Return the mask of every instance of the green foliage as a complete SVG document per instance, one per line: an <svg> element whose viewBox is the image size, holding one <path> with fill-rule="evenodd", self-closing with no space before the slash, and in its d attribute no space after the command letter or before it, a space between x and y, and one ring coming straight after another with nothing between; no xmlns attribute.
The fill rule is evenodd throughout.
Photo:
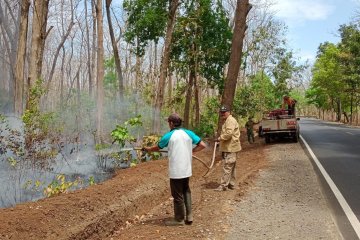
<svg viewBox="0 0 360 240"><path fill-rule="evenodd" d="M130 119L123 124L125 125L117 125L115 129L111 132L111 135L113 139L113 142L117 142L120 146L120 147L124 147L127 142L131 143L136 141L136 138L130 134L132 133L129 132L129 127L142 126L141 115L137 115L139 116Z"/></svg>
<svg viewBox="0 0 360 240"><path fill-rule="evenodd" d="M115 68L115 61L114 57L112 57L110 58L105 60L105 67L104 86L104 90L105 88L106 92L110 92L112 97L113 96L116 95L119 83L118 84L117 78L117 74Z"/></svg>
<svg viewBox="0 0 360 240"><path fill-rule="evenodd" d="M219 1L203 0L197 1L185 1L181 11L182 15L177 18L177 22L174 31L173 43L171 56L173 61L173 67L185 78L191 70L195 71L206 79L211 87L217 86L219 89L223 89L224 75L224 67L229 61L232 33L229 24L229 20L223 7Z"/></svg>
<svg viewBox="0 0 360 240"><path fill-rule="evenodd" d="M44 190L44 194L46 197L50 197L59 195L63 193L67 193L70 189L77 186L80 182L78 179L74 181L66 181L66 179L65 175L61 174L56 177L56 180L52 181Z"/></svg>
<svg viewBox="0 0 360 240"><path fill-rule="evenodd" d="M8 161L10 165L10 166L15 168L17 164L18 163L16 159L12 157L10 157L9 156Z"/></svg>
<svg viewBox="0 0 360 240"><path fill-rule="evenodd" d="M128 14L127 24L127 28L125 34L125 40L133 45L137 46L136 50L136 54L140 56L144 55L145 51L144 50L147 45L149 41L153 41L158 42L159 38L164 36L165 29L167 20L167 5L168 1L158 0L124 0L123 7Z"/></svg>
<svg viewBox="0 0 360 240"><path fill-rule="evenodd" d="M278 100L277 104L280 105L282 101L282 97L285 95L289 95L290 92L294 86L297 80L301 81L297 84L301 84L302 72L307 66L301 64L299 65L296 61L293 55L293 52L281 47L277 49L277 53L273 59L274 67L272 73L275 79L274 83L275 87L275 95L277 100Z"/></svg>
<svg viewBox="0 0 360 240"><path fill-rule="evenodd" d="M148 135L143 137L143 146L152 146L158 143L160 139L160 136L156 135ZM162 155L161 153L157 152L147 152L142 156L143 158L143 162L147 157L151 160L159 160Z"/></svg>
<svg viewBox="0 0 360 240"><path fill-rule="evenodd" d="M56 131L60 131L61 129L54 127L54 113L50 112L46 113L41 112L39 107L40 101L41 96L45 93L45 89L43 86L42 80L39 79L30 90L30 94L29 98L28 107L23 114L22 119L24 124L25 144L25 149L27 154L27 158L33 161L34 165L42 168L46 168L49 164L48 160L55 158L59 151L57 145L60 141L59 138L60 132Z"/></svg>
<svg viewBox="0 0 360 240"><path fill-rule="evenodd" d="M219 106L220 104L218 99L214 97L207 99L204 101L205 105L204 110L201 115L200 119L200 123L198 127L194 128L194 132L195 132L201 137L212 137L214 136L216 132L218 119L219 115L218 112Z"/></svg>
<svg viewBox="0 0 360 240"><path fill-rule="evenodd" d="M61 135L62 128L60 123L55 123L55 113L45 113L40 111L40 99L45 92L40 79L31 88L27 108L22 117L22 123L15 121L13 125L18 125L18 128L10 127L8 120L1 116L0 129L0 153L8 153L5 155L0 155L1 158L7 155L9 164L15 168L19 169L24 166L31 166L37 168L51 170L50 162L53 161L61 149L62 143L60 133Z"/></svg>
<svg viewBox="0 0 360 240"><path fill-rule="evenodd" d="M109 148L110 146L111 145L104 143L100 143L102 144L96 144L95 146L95 150L98 151Z"/></svg>
<svg viewBox="0 0 360 240"><path fill-rule="evenodd" d="M307 92L308 101L315 104L318 107L322 109L329 109L329 105L331 105L334 100L339 100L343 97L341 93L343 92L342 75L340 71L340 65L338 59L340 53L339 49L335 44L327 43L320 46L317 59L312 70L313 76L310 88Z"/></svg>
<svg viewBox="0 0 360 240"><path fill-rule="evenodd" d="M348 25L341 25L339 30L341 37L341 41L339 45L340 52L339 57L339 62L341 66L341 71L343 75L343 84L345 85L344 89L346 93L343 103L347 109L352 115L354 107L359 105L360 101L360 24L350 24Z"/></svg>
<svg viewBox="0 0 360 240"><path fill-rule="evenodd" d="M30 90L30 95L28 104L28 108L26 109L22 119L25 125L26 130L28 135L36 135L38 131L38 133L43 134L47 134L49 131L49 125L53 117L53 113L41 113L40 111L39 104L41 96L45 93L45 89L43 86L42 80L37 80L34 86Z"/></svg>
<svg viewBox="0 0 360 240"><path fill-rule="evenodd" d="M41 189L39 188L44 184L41 181L37 180L34 182L32 180L28 180L28 182L27 180L23 186L24 189L34 191L32 192L37 192Z"/></svg>
<svg viewBox="0 0 360 240"><path fill-rule="evenodd" d="M92 176L90 176L88 182L89 180L89 185L91 186L96 184L95 178Z"/></svg>
<svg viewBox="0 0 360 240"><path fill-rule="evenodd" d="M279 108L276 95L275 94L275 85L271 82L270 77L265 74L265 72L260 72L255 75L249 77L249 83L237 89L234 100L233 107L233 112L238 116L245 118L251 116L253 117L257 115L258 119L262 117L262 113L276 108Z"/></svg>
<svg viewBox="0 0 360 240"><path fill-rule="evenodd" d="M360 103L360 29L358 24L350 24L348 25L341 25L339 29L341 40L339 44L334 44L327 42L320 45L316 61L312 70L313 76L311 83L310 88L306 93L309 102L321 109L326 110L333 109L337 114L337 120L340 120L342 113L350 111L350 116Z"/></svg>

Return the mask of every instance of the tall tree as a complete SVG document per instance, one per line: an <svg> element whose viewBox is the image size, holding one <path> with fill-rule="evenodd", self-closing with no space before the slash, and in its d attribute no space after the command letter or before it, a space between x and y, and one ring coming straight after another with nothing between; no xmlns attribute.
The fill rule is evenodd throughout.
<svg viewBox="0 0 360 240"><path fill-rule="evenodd" d="M327 43L320 45L317 59L312 70L313 74L313 78L311 84L310 89L313 89L309 93L316 93L327 96L327 101L323 101L323 97L317 96L312 95L314 101L321 105L322 108L325 109L332 105L332 108L336 111L337 115L337 120L340 121L341 115L341 108L343 99L344 85L342 82L342 77L341 70L338 58L340 52L338 47L331 43Z"/></svg>
<svg viewBox="0 0 360 240"><path fill-rule="evenodd" d="M85 18L85 24L86 38L87 62L86 60L87 65L87 69L89 88L89 96L92 96L92 76L93 78L92 69L92 63L91 52L92 52L94 52L94 49L91 51L90 42L90 33L88 16L88 6L87 4L88 0L84 0ZM91 4L90 4L91 6L93 5Z"/></svg>
<svg viewBox="0 0 360 240"><path fill-rule="evenodd" d="M103 15L102 0L97 0L96 4L97 36L97 73L97 109L96 118L97 140L98 142L102 142L103 129L104 97L104 57L103 34Z"/></svg>
<svg viewBox="0 0 360 240"><path fill-rule="evenodd" d="M156 99L153 120L153 128L155 133L160 133L160 128L161 110L164 103L164 94L167 72L169 66L170 54L170 49L172 41L172 37L175 23L176 12L179 4L179 0L170 0L168 15L167 25L165 39L165 43L164 50L161 61L160 74L158 85L158 93Z"/></svg>
<svg viewBox="0 0 360 240"><path fill-rule="evenodd" d="M232 41L230 60L223 92L222 97L221 104L229 106L230 108L232 107L235 94L238 76L240 69L242 55L243 41L245 36L245 32L247 28L246 20L248 14L251 9L251 4L250 6L249 0L237 0L237 4L235 16L235 23L233 36ZM217 128L220 129L220 120Z"/></svg>
<svg viewBox="0 0 360 240"><path fill-rule="evenodd" d="M352 125L354 108L356 109L357 107L356 103L359 101L360 97L360 30L359 25L353 24L348 25L342 25L339 30L341 37L341 41L339 45L339 48L341 52L339 55L339 60L341 67L344 82L345 86L345 92L347 92L348 100L350 103L350 123Z"/></svg>
<svg viewBox="0 0 360 240"><path fill-rule="evenodd" d="M232 35L231 30L228 25L229 20L223 6L219 1L205 0L198 0L196 1L186 1L181 9L182 15L178 18L174 34L174 42L172 48L172 63L174 69L183 76L187 78L185 103L184 112L184 126L189 127L190 121L191 110L195 108L195 127L200 121L200 111L201 93L200 89L202 81L206 80L207 85L211 88L223 89L224 75L224 66L228 63L230 54L230 44ZM194 107L190 103L195 103Z"/></svg>
<svg viewBox="0 0 360 240"><path fill-rule="evenodd" d="M32 33L31 42L30 63L29 67L28 90L29 90L31 86L35 83L35 81L41 78L42 65L43 57L43 50L45 45L46 33L47 21L49 2L51 0L34 0L34 6L32 22Z"/></svg>
<svg viewBox="0 0 360 240"><path fill-rule="evenodd" d="M160 77L157 89L158 94L155 101L155 108L153 112L153 130L155 133L160 131L160 113L163 102L164 89L166 77L166 72L168 67L168 51L170 51L170 46L172 39L172 34L177 8L178 8L179 0L169 0L168 12L166 9L168 1L158 0L149 1L151 0L124 0L124 9L129 13L127 21L127 29L125 35L126 41L137 47L136 48L137 62L139 61L139 57L144 55L144 51L149 42L154 41L156 45L160 37L165 37L165 43L161 67L163 73L159 74L165 74ZM164 35L165 29L166 27L166 32Z"/></svg>
<svg viewBox="0 0 360 240"><path fill-rule="evenodd" d="M124 100L123 99L124 91L124 83L122 70L121 63L119 55L119 52L115 38L113 26L111 18L110 8L112 1L113 0L106 0L106 8L107 18L110 35L112 45L114 54L114 58L116 67L118 82L119 89L119 93L120 101Z"/></svg>
<svg viewBox="0 0 360 240"><path fill-rule="evenodd" d="M70 22L65 33L64 31L63 34L61 38L61 40L55 52L54 57L52 63L52 65L47 83L46 91L47 90L48 90L51 84L55 70L59 54L65 43L65 42L70 34L72 29L75 24L74 19L74 12L76 8L73 7L73 0L70 1L71 9L71 17ZM62 14L64 14L64 10L62 8ZM61 18L64 19L64 17Z"/></svg>
<svg viewBox="0 0 360 240"><path fill-rule="evenodd" d="M16 115L20 116L23 112L23 102L24 80L24 74L25 64L26 52L27 48L26 47L28 27L28 17L30 4L30 0L22 0L21 2L20 19L17 54L15 66L15 83L14 106L14 111Z"/></svg>
<svg viewBox="0 0 360 240"><path fill-rule="evenodd" d="M9 92L9 96L14 96L15 80L14 82L15 76L15 70L14 68L16 60L16 55L17 41L12 40L18 38L17 20L13 14L13 10L8 0L4 1L6 8L1 1L0 6L0 34L2 34L4 39L3 43L5 47L4 55L7 57L7 64L6 69L8 70L9 82L8 80ZM3 7L4 6L4 10Z"/></svg>

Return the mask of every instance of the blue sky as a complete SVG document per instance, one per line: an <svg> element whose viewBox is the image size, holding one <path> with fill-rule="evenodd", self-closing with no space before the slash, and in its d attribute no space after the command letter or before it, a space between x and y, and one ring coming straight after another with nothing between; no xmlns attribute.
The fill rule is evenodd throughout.
<svg viewBox="0 0 360 240"><path fill-rule="evenodd" d="M356 11L360 12L360 0L274 0L275 4L273 7L276 12L276 16L280 19L285 22L289 29L288 36L289 45L302 60L309 59L311 63L314 61L319 44L327 41L335 43L339 42L338 31L340 25L349 23L356 14Z"/></svg>

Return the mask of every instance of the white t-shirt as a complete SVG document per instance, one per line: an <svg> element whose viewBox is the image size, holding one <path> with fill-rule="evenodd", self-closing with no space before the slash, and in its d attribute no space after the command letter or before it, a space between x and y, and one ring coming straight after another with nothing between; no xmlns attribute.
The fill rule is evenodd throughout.
<svg viewBox="0 0 360 240"><path fill-rule="evenodd" d="M192 151L193 145L199 144L201 140L196 134L189 130L181 128L174 128L163 136L158 143L158 147L161 149L168 146L169 170L169 178L176 179L186 178L192 176Z"/></svg>

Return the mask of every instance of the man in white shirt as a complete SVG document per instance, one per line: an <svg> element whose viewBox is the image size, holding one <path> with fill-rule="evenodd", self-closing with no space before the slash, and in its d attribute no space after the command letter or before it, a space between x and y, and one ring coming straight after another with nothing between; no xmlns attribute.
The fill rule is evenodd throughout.
<svg viewBox="0 0 360 240"><path fill-rule="evenodd" d="M181 128L182 120L178 114L174 113L168 117L168 122L170 131L163 135L157 145L150 147L145 147L145 151L157 151L166 147L168 147L169 170L170 186L174 204L174 219L165 222L166 225L170 226L185 225L183 224L192 225L193 219L191 201L191 191L189 185L189 179L192 175L192 153L204 149L206 145L195 133L187 129ZM194 149L192 145L196 145Z"/></svg>

